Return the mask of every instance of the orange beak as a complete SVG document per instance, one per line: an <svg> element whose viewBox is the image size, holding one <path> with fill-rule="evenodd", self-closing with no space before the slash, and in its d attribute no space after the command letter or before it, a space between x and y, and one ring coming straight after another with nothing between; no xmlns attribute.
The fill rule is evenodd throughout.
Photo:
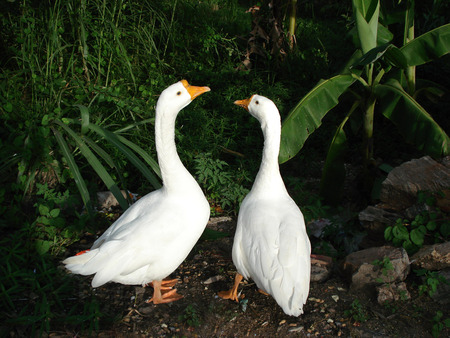
<svg viewBox="0 0 450 338"><path fill-rule="evenodd" d="M233 103L235 104L242 107L248 111L248 107L253 97L253 94L250 98L242 100L237 100Z"/></svg>
<svg viewBox="0 0 450 338"><path fill-rule="evenodd" d="M193 100L200 95L206 92L210 91L210 88L205 86L203 87L196 86L192 86L185 80L181 80L181 81L183 85L186 89L190 95L192 100Z"/></svg>

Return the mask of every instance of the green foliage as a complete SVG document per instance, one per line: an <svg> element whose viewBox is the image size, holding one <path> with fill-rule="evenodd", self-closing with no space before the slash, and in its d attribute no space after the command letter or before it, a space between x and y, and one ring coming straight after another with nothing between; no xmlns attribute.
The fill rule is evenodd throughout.
<svg viewBox="0 0 450 338"><path fill-rule="evenodd" d="M52 255L57 255L65 250L65 247L79 240L81 230L85 224L86 218L75 214L69 213L65 210L72 209L77 201L70 197L68 189L63 193L57 192L53 189L49 189L47 185L38 183L36 194L38 197L34 206L38 212L38 216L30 229L30 237L34 239L37 254L43 255L50 251ZM74 216L79 217L79 223L74 220ZM69 218L70 224L67 224Z"/></svg>
<svg viewBox="0 0 450 338"><path fill-rule="evenodd" d="M351 318L356 322L363 322L368 321L369 317L366 310L365 310L363 306L358 299L355 299L351 304L349 309L344 311L344 315Z"/></svg>
<svg viewBox="0 0 450 338"><path fill-rule="evenodd" d="M0 289L1 295L0 299L2 322L0 333L3 337L18 329L25 336L41 336L62 324L67 328L88 333L99 329L99 320L106 317L99 309L99 304L94 295L86 296L81 303L78 298L74 302L73 293L76 288L77 281L57 268L58 262L45 255L37 255L32 243L24 245L29 239L26 231L20 231L2 238L0 242L0 255L2 259L0 263Z"/></svg>
<svg viewBox="0 0 450 338"><path fill-rule="evenodd" d="M201 322L201 320L199 316L198 311L193 305L188 305L185 309L183 314L178 317L179 320L184 323L191 327L196 327L200 326Z"/></svg>
<svg viewBox="0 0 450 338"><path fill-rule="evenodd" d="M420 269L418 270L414 270L415 274L423 279L423 284L419 285L419 294L421 295L425 293L430 297L432 297L436 291L439 284L443 283L447 283L446 279L441 275L440 275L438 271L431 271L424 269Z"/></svg>
<svg viewBox="0 0 450 338"><path fill-rule="evenodd" d="M448 154L450 140L443 128L439 126L431 116L415 99L415 73L413 67L430 61L449 53L450 25L445 25L413 39L407 28L402 48L397 48L391 42L394 36L382 23L380 16L380 0L363 1L353 0L353 9L356 25L355 33L358 49L347 64L343 72L327 80L320 81L291 111L283 123L280 162L285 162L297 154L303 146L308 136L321 125L323 117L338 103L341 96L345 93L353 99L349 112L337 129L329 148L321 182L321 193L329 203L336 204L340 201L345 173L343 162L346 145L346 138L344 130L346 123L357 110L363 113L361 119L363 144L364 188L369 195L372 185L372 180L369 176L369 166L373 159L374 127L374 115L377 110L394 124L406 141L415 145L417 149L433 156L444 156ZM403 24L409 28L413 27L408 20L414 13L413 7L408 7L403 10L405 17ZM406 56L406 51L411 55L420 55L421 59ZM379 109L375 109L379 100Z"/></svg>
<svg viewBox="0 0 450 338"><path fill-rule="evenodd" d="M443 312L441 311L437 311L435 316L433 317L432 322L433 324L432 329L432 333L433 337L439 337L439 336L441 332L444 328L449 328L450 326L450 318L444 318Z"/></svg>
<svg viewBox="0 0 450 338"><path fill-rule="evenodd" d="M385 256L382 260L376 260L372 262L372 265L377 266L381 269L382 274L385 278L379 278L378 277L377 282L381 283L385 283L385 282L389 283L393 282L393 279L392 272L394 269L393 265L389 258L390 257Z"/></svg>
<svg viewBox="0 0 450 338"><path fill-rule="evenodd" d="M236 172L227 170L228 164L221 160L212 158L210 153L202 153L195 157L197 179L206 190L206 194L212 205L212 215L216 214L218 211L216 207L220 202L220 207L224 210L236 210L242 200L249 191L249 190L242 185L248 183L249 179L243 170Z"/></svg>
<svg viewBox="0 0 450 338"><path fill-rule="evenodd" d="M395 225L386 227L384 234L385 239L392 242L395 246L402 246L410 255L416 252L423 246L427 239L433 243L445 241L450 235L450 223L446 214L442 213L438 208L434 207L434 208L422 211L412 221L405 219L397 219ZM424 203L429 207L433 207L436 202L433 196L424 192L420 192L418 195L418 203Z"/></svg>

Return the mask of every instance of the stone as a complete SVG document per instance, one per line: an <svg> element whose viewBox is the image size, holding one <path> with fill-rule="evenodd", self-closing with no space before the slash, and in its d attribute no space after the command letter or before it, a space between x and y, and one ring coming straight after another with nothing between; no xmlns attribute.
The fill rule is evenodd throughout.
<svg viewBox="0 0 450 338"><path fill-rule="evenodd" d="M381 285L376 287L377 293L377 300L380 305L384 305L385 303L389 303L394 301L411 299L411 296L409 292L405 283L401 282L399 283L390 283Z"/></svg>
<svg viewBox="0 0 450 338"><path fill-rule="evenodd" d="M395 225L395 223L398 218L403 218L400 214L388 211L376 206L369 206L359 213L358 217L361 224L363 228L370 232L377 234L384 234L385 226Z"/></svg>
<svg viewBox="0 0 450 338"><path fill-rule="evenodd" d="M105 209L108 210L112 207L116 207L120 206L115 196L109 191L104 191L102 192L97 192L97 198L98 204L101 209ZM129 193L129 197L134 201L136 200L136 194ZM127 192L125 190L121 190L122 195L126 200L127 196Z"/></svg>
<svg viewBox="0 0 450 338"><path fill-rule="evenodd" d="M438 192L450 188L450 167L447 165L448 161L443 161L444 164L439 163L428 156L406 162L395 168L389 173L387 178L383 181L380 194L381 201L389 206L393 210L402 210L407 208L414 204L416 200L417 192L421 191Z"/></svg>
<svg viewBox="0 0 450 338"><path fill-rule="evenodd" d="M390 283L404 281L408 275L410 270L410 265L409 258L406 252L403 248L397 248L389 246L384 246L380 247L375 247L359 251L352 253L345 258L342 268L344 274L351 283L351 288L356 289L362 289L385 283ZM386 256L392 265L392 269L388 269L378 264L374 264L375 261L382 262Z"/></svg>
<svg viewBox="0 0 450 338"><path fill-rule="evenodd" d="M311 276L310 278L311 282L323 282L329 278L331 274L332 270L333 264L332 258L327 256L321 255L311 254Z"/></svg>
<svg viewBox="0 0 450 338"><path fill-rule="evenodd" d="M411 257L411 262L414 268L423 268L429 270L441 270L446 268L450 268L450 242L447 242L439 244L427 245L423 247L416 253Z"/></svg>

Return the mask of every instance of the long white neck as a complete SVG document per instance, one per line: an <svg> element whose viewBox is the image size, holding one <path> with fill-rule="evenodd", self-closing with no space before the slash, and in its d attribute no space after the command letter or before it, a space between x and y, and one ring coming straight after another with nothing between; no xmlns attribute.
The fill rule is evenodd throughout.
<svg viewBox="0 0 450 338"><path fill-rule="evenodd" d="M158 159L164 188L169 192L183 189L185 187L193 183L196 185L195 181L182 163L176 150L175 137L175 126L176 114L169 112L162 105L158 105L156 109L155 128L155 140Z"/></svg>
<svg viewBox="0 0 450 338"><path fill-rule="evenodd" d="M281 125L279 118L275 121L270 121L270 124L265 121L261 124L264 137L264 145L262 158L260 168L256 177L252 190L253 193L280 194L287 193L279 169L278 158L280 145Z"/></svg>

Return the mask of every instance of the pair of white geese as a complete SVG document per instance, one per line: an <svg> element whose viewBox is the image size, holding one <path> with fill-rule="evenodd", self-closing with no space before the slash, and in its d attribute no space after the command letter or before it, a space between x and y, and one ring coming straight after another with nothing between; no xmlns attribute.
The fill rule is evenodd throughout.
<svg viewBox="0 0 450 338"><path fill-rule="evenodd" d="M95 241L90 250L68 258L63 262L71 272L83 275L95 274L91 285L96 288L110 281L130 285L151 283L154 290L153 297L148 301L155 304L171 302L182 298L173 287L178 280L165 280L185 259L205 229L210 213L210 207L199 185L183 165L176 150L175 139L175 122L177 114L196 97L211 90L207 87L190 86L185 79L170 86L162 92L156 106L155 133L156 148L163 183L163 187L144 196L133 205ZM253 279L258 287L273 297L286 314L296 316L301 315L309 292L310 274L310 245L301 211L289 195L280 174L278 162L281 129L280 116L277 108L271 100L259 95L254 95L248 99L234 102L246 109L260 122L265 141L261 165L251 190L242 203L239 212L232 253L233 261L237 269L234 286L231 290L218 293L220 297L239 301L238 286L243 277Z"/></svg>

